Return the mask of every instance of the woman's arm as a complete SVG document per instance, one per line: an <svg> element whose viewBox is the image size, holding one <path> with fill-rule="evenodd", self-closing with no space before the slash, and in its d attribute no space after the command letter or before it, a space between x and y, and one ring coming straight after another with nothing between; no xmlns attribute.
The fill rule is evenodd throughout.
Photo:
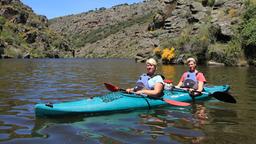
<svg viewBox="0 0 256 144"><path fill-rule="evenodd" d="M153 90L150 90L146 89L140 90L134 93L139 94L143 94L147 95L160 97L162 93L164 87L162 83L156 83Z"/></svg>
<svg viewBox="0 0 256 144"><path fill-rule="evenodd" d="M178 85L175 86L179 88L182 86L183 82L181 80L178 84Z"/></svg>
<svg viewBox="0 0 256 144"><path fill-rule="evenodd" d="M198 82L198 87L197 91L202 92L203 91L204 83L205 82L199 81Z"/></svg>
<svg viewBox="0 0 256 144"><path fill-rule="evenodd" d="M184 73L183 74L180 79L178 84L175 86L179 88L180 87L183 85L183 82L186 76L186 72Z"/></svg>
<svg viewBox="0 0 256 144"><path fill-rule="evenodd" d="M198 73L197 77L198 81L198 87L197 91L202 92L204 87L204 84L206 81L205 77L204 77L203 73Z"/></svg>

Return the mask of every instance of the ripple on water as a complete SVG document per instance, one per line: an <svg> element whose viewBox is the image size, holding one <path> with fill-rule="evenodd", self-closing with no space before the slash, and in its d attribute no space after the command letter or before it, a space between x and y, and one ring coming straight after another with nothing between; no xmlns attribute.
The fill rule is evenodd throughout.
<svg viewBox="0 0 256 144"><path fill-rule="evenodd" d="M34 126L33 123L34 123L33 119L27 118L28 117L23 117L12 115L0 115L0 118L1 120L4 124L9 126L10 124L14 129L15 127L15 130L19 129L23 129L25 128L29 130L32 130Z"/></svg>
<svg viewBox="0 0 256 144"><path fill-rule="evenodd" d="M12 128L11 126L0 126L0 130L8 130Z"/></svg>
<svg viewBox="0 0 256 144"><path fill-rule="evenodd" d="M10 135L11 134L4 133L0 133L0 142L3 140L8 139Z"/></svg>

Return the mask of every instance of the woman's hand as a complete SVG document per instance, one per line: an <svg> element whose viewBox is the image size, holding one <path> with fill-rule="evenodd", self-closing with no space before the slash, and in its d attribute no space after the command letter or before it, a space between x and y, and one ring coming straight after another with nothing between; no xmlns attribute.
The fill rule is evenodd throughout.
<svg viewBox="0 0 256 144"><path fill-rule="evenodd" d="M190 88L187 90L191 93L197 90L194 90L196 89L191 88Z"/></svg>
<svg viewBox="0 0 256 144"><path fill-rule="evenodd" d="M138 95L143 95L144 94L144 90L141 90L134 92Z"/></svg>
<svg viewBox="0 0 256 144"><path fill-rule="evenodd" d="M126 92L129 93L133 92L133 88L130 88L126 89Z"/></svg>

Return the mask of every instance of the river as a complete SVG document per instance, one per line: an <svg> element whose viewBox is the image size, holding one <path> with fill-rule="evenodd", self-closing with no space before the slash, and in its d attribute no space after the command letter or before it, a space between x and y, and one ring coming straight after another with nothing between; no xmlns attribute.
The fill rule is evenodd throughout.
<svg viewBox="0 0 256 144"><path fill-rule="evenodd" d="M198 69L203 72L206 77L208 84L215 85L220 85L227 84L231 86L230 94L237 99L237 104L233 104L221 102L214 99L203 102L197 102L190 107L186 108L178 107L164 107L147 110L139 110L128 112L97 116L88 116L84 115L74 116L67 116L59 118L41 118L35 117L34 108L35 104L50 102L54 103L84 99L93 96L105 95L108 92L102 83L107 82L125 88L133 86L136 80L140 74L146 71L145 64L135 63L134 60L124 59L17 59L8 59L4 60L0 60L0 143L8 144L11 143L41 144L50 143L95 143L99 144L112 143L116 144L127 143L138 143L142 144L155 143L171 143L176 144L191 143L224 144L228 143L237 144L243 143L247 144L254 143L256 122L256 67L229 67L199 66ZM176 66L166 65L159 65L158 72L164 74L166 78L171 79L177 84L180 76L188 67L180 65Z"/></svg>

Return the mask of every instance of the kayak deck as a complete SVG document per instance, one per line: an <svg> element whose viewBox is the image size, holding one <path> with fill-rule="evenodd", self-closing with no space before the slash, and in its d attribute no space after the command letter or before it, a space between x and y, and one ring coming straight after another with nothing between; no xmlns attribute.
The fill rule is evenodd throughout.
<svg viewBox="0 0 256 144"><path fill-rule="evenodd" d="M91 98L76 101L59 103L47 105L48 104L35 104L35 112L36 116L50 116L71 115L75 115L83 113L91 115L92 114L97 114L113 112L120 111L124 111L144 108L149 109L152 107L165 106L169 104L162 100L146 97L134 94L129 94L122 92L110 92L108 94ZM193 100L187 91L173 90L164 90L164 94L163 98L166 99L184 102L190 102ZM228 85L221 86L217 86L205 87L205 93L199 96L195 97L195 100L206 100L212 98L208 95L215 92L226 92L230 89Z"/></svg>

